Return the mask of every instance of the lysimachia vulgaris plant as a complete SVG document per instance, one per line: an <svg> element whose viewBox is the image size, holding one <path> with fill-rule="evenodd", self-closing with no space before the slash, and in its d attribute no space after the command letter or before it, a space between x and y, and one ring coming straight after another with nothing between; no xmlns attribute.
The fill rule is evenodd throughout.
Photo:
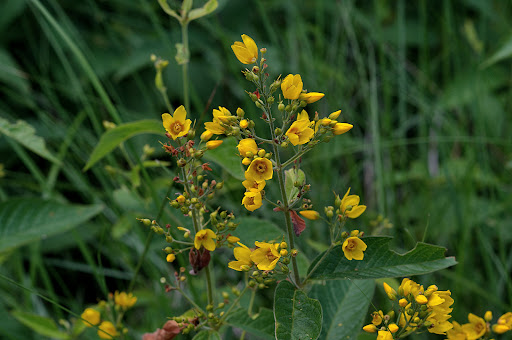
<svg viewBox="0 0 512 340"><path fill-rule="evenodd" d="M239 328L243 338L248 332L264 338L289 339L337 339L356 335L361 331L377 278L407 276L431 272L455 264L454 258L444 258L445 248L420 243L403 256L388 249L389 237L366 236L362 228L348 228L367 210L363 201L348 188L340 188L341 194L333 194L331 204L316 210L307 195L313 188L307 183L301 160L313 149L351 130L353 125L342 120L339 108L328 114L313 112L307 106L325 97L323 93L307 91L300 74L272 77L266 48L259 48L252 38L245 34L230 46L235 56L245 67L241 72L250 85L245 91L255 105L247 108L232 108L220 106L212 111L211 120L204 123L204 128L192 120L193 116L183 106L162 115L163 128L168 140L162 147L173 158L178 170L173 182L182 187L170 201L170 206L191 220L188 225L161 225L159 221L146 218L139 219L154 232L164 237L169 246L163 248L167 262L175 264L179 257L181 266L172 278L161 278L167 291L182 294L192 308L184 315L173 315L161 329L145 335L145 339L155 339L165 333L165 339L172 339L177 333L194 334L199 339L209 337L220 339L227 326ZM249 215L266 204L282 217L282 233L278 237L263 235L250 243L244 242L244 235L236 230L242 227L235 213L210 205L210 201L223 186L223 180L211 178L211 164L202 160L211 150L226 147L225 138L236 139L236 147L231 152L237 154L244 169L244 180L239 184L243 196L240 205ZM306 227L306 220L327 225L329 232L323 251L310 262L295 244ZM212 273L227 270L242 272L243 280L229 283L232 289L216 292ZM256 292L269 288L275 289L272 310L261 308L257 313L253 309ZM202 277L205 283L206 300L196 301L188 294L187 281ZM232 249L232 259L221 269L214 256L223 257L220 248ZM419 329L402 313L406 325L398 326L400 334L410 334ZM420 326L432 325L436 319L431 312ZM243 306L241 299L247 291L251 293L249 307ZM267 193L270 186L279 188L277 198ZM160 78L163 62L153 58ZM449 328L443 323L438 329L446 332ZM300 271L300 261L310 268ZM371 331L378 331L377 325L373 324Z"/></svg>

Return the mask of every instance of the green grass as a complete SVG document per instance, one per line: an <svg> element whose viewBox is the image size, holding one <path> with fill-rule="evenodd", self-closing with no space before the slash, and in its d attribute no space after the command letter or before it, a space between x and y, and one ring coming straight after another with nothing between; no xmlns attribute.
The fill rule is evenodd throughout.
<svg viewBox="0 0 512 340"><path fill-rule="evenodd" d="M451 291L455 300L454 319L464 322L469 311L481 315L489 309L496 315L512 310L512 258L509 250L512 244L512 180L511 58L481 66L510 39L512 6L508 1L434 3L424 0L413 5L406 1L264 1L221 1L216 13L189 24L191 56L190 71L191 111L199 126L211 117L211 110L222 104L233 112L240 106L253 118L260 114L242 90L249 89L229 46L245 32L267 49L271 75L301 73L306 89L326 93L326 98L310 107L324 116L341 108L343 121L354 123L354 130L319 147L302 162L312 189L310 195L317 209L333 203L332 189L343 195L350 185L368 206L368 212L352 226L370 232L369 222L381 215L389 219L396 249L404 252L422 240L447 247L447 255L456 256L459 265L421 279ZM2 255L0 273L78 313L109 291L126 289L132 284L141 302L129 317L131 326L140 333L158 328L168 316L184 311L176 293L170 299L159 282L161 276L173 275L175 269L164 263L161 240L152 239L139 274L134 278L149 233L134 218L161 216L162 222L177 225L182 218L169 209L160 210L179 188L168 187L177 169L144 168L138 188L124 173L140 162L144 143L156 148L154 159L168 160L154 136L138 136L85 172L81 171L104 130L101 121L128 122L143 119L158 119L167 107L154 86L154 70L149 58L151 52L171 61L163 76L174 108L182 103L181 70L174 62L175 46L181 36L178 22L169 19L155 1L8 1L1 5L0 69L0 115L12 123L20 118L32 125L60 164L44 160L7 137L0 136L0 152L5 174L0 180L0 199L4 202L16 197L40 197L81 204L103 203L104 212L72 232L43 240ZM13 307L57 318L69 318L68 312L0 278L0 332L13 339L22 334L25 339L40 339L7 314ZM242 191L238 180L227 179L225 192L215 201L238 212ZM310 223L298 245L310 259L317 253L305 239L322 240L327 226ZM267 205L253 214L282 223ZM190 294L201 297L202 286L195 286ZM217 272L216 278L233 277L232 273ZM474 27L476 38L469 34L469 27Z"/></svg>

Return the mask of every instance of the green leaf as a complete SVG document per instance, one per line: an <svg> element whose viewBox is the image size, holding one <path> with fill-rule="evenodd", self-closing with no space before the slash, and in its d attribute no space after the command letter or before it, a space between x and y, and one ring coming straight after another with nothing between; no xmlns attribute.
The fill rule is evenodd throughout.
<svg viewBox="0 0 512 340"><path fill-rule="evenodd" d="M181 18L175 11L171 9L166 0L158 0L158 2L163 10L168 14L174 17L181 22Z"/></svg>
<svg viewBox="0 0 512 340"><path fill-rule="evenodd" d="M40 137L35 134L35 129L30 125L24 121L19 120L14 124L12 124L4 118L0 117L0 134L4 134L40 156L52 162L57 163L61 162L49 152L46 148L44 139Z"/></svg>
<svg viewBox="0 0 512 340"><path fill-rule="evenodd" d="M204 330L202 331L201 331L194 336L193 340L222 340L218 332L213 330Z"/></svg>
<svg viewBox="0 0 512 340"><path fill-rule="evenodd" d="M189 21L191 21L207 15L211 13L217 8L218 4L217 0L209 0L203 7L194 9L189 12L188 17Z"/></svg>
<svg viewBox="0 0 512 340"><path fill-rule="evenodd" d="M320 302L314 299L308 298L304 292L296 289L294 285L288 281L282 280L276 288L274 301L275 331L276 340L309 340L318 338L322 328L322 308Z"/></svg>
<svg viewBox="0 0 512 340"><path fill-rule="evenodd" d="M482 68L483 68L487 67L504 59L512 57L512 36L503 46L490 57L481 64Z"/></svg>
<svg viewBox="0 0 512 340"><path fill-rule="evenodd" d="M278 226L271 222L253 217L244 217L236 219L236 222L239 223L238 227L234 230L232 234L240 238L240 242L244 244L249 246L253 246L255 241L268 241L273 240L280 239L284 233Z"/></svg>
<svg viewBox="0 0 512 340"><path fill-rule="evenodd" d="M0 253L40 239L68 231L91 218L103 210L103 205L74 205L58 203L53 201L47 201L36 198L19 198L0 203L0 246Z"/></svg>
<svg viewBox="0 0 512 340"><path fill-rule="evenodd" d="M70 339L70 336L66 333L59 330L54 320L49 318L30 313L19 311L13 311L12 314L17 320L34 331L41 335L48 337L59 339Z"/></svg>
<svg viewBox="0 0 512 340"><path fill-rule="evenodd" d="M329 280L336 279L372 279L390 277L401 277L415 275L425 274L452 266L457 263L453 257L445 257L446 248L419 242L415 248L404 254L399 254L394 251L390 250L388 244L392 238L386 237L366 237L362 239L367 245L363 260L347 260L344 255L341 245L333 248L310 276L311 279ZM313 269L325 253L321 253L311 264L308 273Z"/></svg>
<svg viewBox="0 0 512 340"><path fill-rule="evenodd" d="M207 151L204 155L205 159L216 163L223 168L235 178L242 181L245 177L243 169L237 151L236 147L237 143L234 138L226 138L223 142L218 148L211 150Z"/></svg>
<svg viewBox="0 0 512 340"><path fill-rule="evenodd" d="M296 199L299 192L299 187L294 184L304 185L305 179L305 173L300 169L296 169L292 168L285 171L285 189L286 195L288 199L288 203Z"/></svg>
<svg viewBox="0 0 512 340"><path fill-rule="evenodd" d="M101 137L99 142L96 146L83 170L86 171L102 158L113 150L124 141L136 135L147 133L162 135L164 135L164 129L161 121L157 120L142 120L138 121L122 124L104 133Z"/></svg>
<svg viewBox="0 0 512 340"><path fill-rule="evenodd" d="M348 339L357 339L368 311L368 308L373 296L375 284L375 280L333 280L324 282L324 284L315 284L312 288L309 294L312 297L318 299L322 307L323 315L323 326L320 338L327 340Z"/></svg>
<svg viewBox="0 0 512 340"><path fill-rule="evenodd" d="M247 310L240 308L232 313L230 317L227 320L228 323L233 326L239 328L263 339L274 339L275 330L274 323L274 317L273 313L270 309L262 308L258 314L252 318L248 314Z"/></svg>

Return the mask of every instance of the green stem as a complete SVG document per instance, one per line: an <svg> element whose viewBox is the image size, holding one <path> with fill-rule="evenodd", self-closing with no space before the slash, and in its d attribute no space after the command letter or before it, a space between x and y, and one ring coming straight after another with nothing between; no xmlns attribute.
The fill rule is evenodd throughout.
<svg viewBox="0 0 512 340"><path fill-rule="evenodd" d="M176 290L178 290L183 297L193 306L201 313L205 315L207 315L204 310L193 301L181 288L177 287L176 286Z"/></svg>
<svg viewBox="0 0 512 340"><path fill-rule="evenodd" d="M207 264L209 265L204 268L206 276L207 292L208 304L209 304L213 306L214 301L213 298L213 287L211 277L210 264Z"/></svg>
<svg viewBox="0 0 512 340"><path fill-rule="evenodd" d="M328 255L335 245L334 243L331 243L330 247L329 247L319 260L308 274L302 283L302 287L304 285L317 268L320 265L327 255Z"/></svg>
<svg viewBox="0 0 512 340"><path fill-rule="evenodd" d="M248 310L248 314L252 319L253 311L252 312L253 307L256 293L256 291L254 288L251 293L250 303L249 304Z"/></svg>
<svg viewBox="0 0 512 340"><path fill-rule="evenodd" d="M190 110L189 88L188 81L188 71L189 55L188 28L188 21L183 21L185 22L181 22L182 34L182 42L185 55L185 59L182 65L183 75L183 83L184 105L186 110Z"/></svg>

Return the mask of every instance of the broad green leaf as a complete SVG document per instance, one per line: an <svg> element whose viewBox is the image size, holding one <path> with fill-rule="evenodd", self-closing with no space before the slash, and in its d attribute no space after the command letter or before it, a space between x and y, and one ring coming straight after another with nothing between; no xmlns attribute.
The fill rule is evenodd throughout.
<svg viewBox="0 0 512 340"><path fill-rule="evenodd" d="M96 146L83 170L86 171L102 158L113 150L124 141L136 135L147 133L162 135L164 135L164 129L160 120L141 120L138 121L122 124L104 133L101 137L99 142Z"/></svg>
<svg viewBox="0 0 512 340"><path fill-rule="evenodd" d="M512 57L512 36L503 46L490 57L485 61L481 64L483 68L487 67L504 59Z"/></svg>
<svg viewBox="0 0 512 340"><path fill-rule="evenodd" d="M367 245L363 260L347 260L344 255L341 245L334 247L309 277L312 279L329 280L336 279L372 279L390 277L401 277L415 275L425 274L452 266L457 263L453 257L445 257L446 248L419 242L415 248L404 254L399 254L389 249L389 243L392 238L386 237L366 237L362 239ZM308 273L314 268L319 260L325 253L321 253L311 264Z"/></svg>
<svg viewBox="0 0 512 340"><path fill-rule="evenodd" d="M312 298L318 299L322 307L323 315L323 325L320 338L327 340L348 339L357 339L368 311L368 308L373 296L375 284L374 280L332 280L330 281L325 281L324 284L315 284L309 293Z"/></svg>
<svg viewBox="0 0 512 340"><path fill-rule="evenodd" d="M289 202L293 201L297 196L299 194L299 190L298 186L304 185L305 179L305 173L300 169L296 169L292 168L285 171L285 189L287 198Z"/></svg>
<svg viewBox="0 0 512 340"><path fill-rule="evenodd" d="M71 337L66 333L59 330L56 324L53 319L52 319L34 314L21 311L13 311L12 314L17 320L34 331L41 335L57 339L68 339Z"/></svg>
<svg viewBox="0 0 512 340"><path fill-rule="evenodd" d="M258 314L252 318L249 316L247 310L240 308L232 313L231 315L227 320L228 323L233 326L241 329L259 337L263 339L274 339L275 330L274 323L274 315L272 311L263 307Z"/></svg>
<svg viewBox="0 0 512 340"><path fill-rule="evenodd" d="M303 291L297 290L293 284L288 281L282 280L276 288L274 301L275 331L276 340L313 340L319 337L322 327L322 308L319 301L308 297Z"/></svg>
<svg viewBox="0 0 512 340"><path fill-rule="evenodd" d="M103 210L103 205L78 205L64 204L52 201L47 201L36 198L19 198L0 203L0 253L25 244L70 230L75 227L96 215Z"/></svg>
<svg viewBox="0 0 512 340"><path fill-rule="evenodd" d="M271 222L253 217L245 217L236 219L236 222L239 223L238 227L231 233L235 236L239 237L241 241L240 242L250 247L253 246L255 241L261 241L280 240L284 232L278 226Z"/></svg>
<svg viewBox="0 0 512 340"><path fill-rule="evenodd" d="M205 159L216 163L223 168L235 178L241 181L245 179L244 172L237 151L236 146L237 144L235 138L226 138L223 142L218 148L211 150L207 151L204 155Z"/></svg>
<svg viewBox="0 0 512 340"><path fill-rule="evenodd" d="M4 134L40 156L46 159L55 163L60 163L60 161L49 152L46 148L44 139L40 137L35 134L35 129L30 125L24 121L20 120L13 124L0 116L0 134Z"/></svg>
<svg viewBox="0 0 512 340"><path fill-rule="evenodd" d="M188 17L189 21L191 21L207 15L211 13L217 8L218 4L217 0L209 0L203 7L194 9L189 12Z"/></svg>
<svg viewBox="0 0 512 340"><path fill-rule="evenodd" d="M222 340L218 332L213 330L207 331L209 330L204 330L202 331L201 331L194 336L193 340Z"/></svg>

